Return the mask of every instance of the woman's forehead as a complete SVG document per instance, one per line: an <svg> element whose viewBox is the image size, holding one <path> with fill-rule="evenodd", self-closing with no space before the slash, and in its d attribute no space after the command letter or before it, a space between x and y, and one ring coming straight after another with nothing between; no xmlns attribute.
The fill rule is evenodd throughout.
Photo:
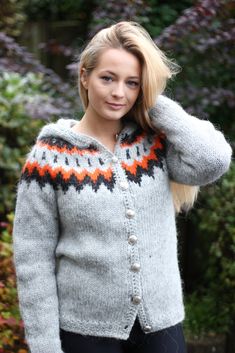
<svg viewBox="0 0 235 353"><path fill-rule="evenodd" d="M141 73L141 65L137 57L131 53L123 49L122 49L111 48L106 50L100 55L96 69L96 70L101 71L108 71L111 73L118 75L119 70L120 71L124 72L129 75L127 76L135 77L139 77Z"/></svg>

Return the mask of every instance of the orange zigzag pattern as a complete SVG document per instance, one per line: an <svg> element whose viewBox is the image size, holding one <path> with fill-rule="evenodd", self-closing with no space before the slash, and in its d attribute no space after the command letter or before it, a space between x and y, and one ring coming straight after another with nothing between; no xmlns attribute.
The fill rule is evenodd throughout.
<svg viewBox="0 0 235 353"><path fill-rule="evenodd" d="M147 169L148 167L148 161L153 160L158 160L158 157L157 157L155 152L154 151L156 148L161 149L163 149L163 146L159 138L157 138L154 144L150 149L150 151L149 155L143 157L141 161L135 160L134 161L132 165L129 165L124 162L122 162L122 166L125 170L129 171L132 175L136 175L137 167L139 166L143 169Z"/></svg>
<svg viewBox="0 0 235 353"><path fill-rule="evenodd" d="M22 170L21 179L25 180L29 183L33 180L37 181L42 188L47 183L51 184L56 190L60 185L65 193L72 184L78 192L82 190L85 185L91 185L94 191L97 192L101 184L103 184L111 191L113 190L115 183L113 168L110 167L105 170L98 168L91 172L88 168L79 167L75 168L69 168L68 170L63 166L54 167L48 164L48 163L42 166L36 161L27 160ZM142 161L132 158L132 164L130 165L121 160L121 164L126 173L128 179L133 182L140 184L142 177L144 174L154 178L154 174L153 170L154 166L161 168L164 172L164 167L162 161L164 157L165 135L160 135L155 138L147 156L142 155ZM76 147L70 146L70 148L62 145L60 146L49 145L50 142L46 141L39 145L45 147L47 144L47 148L62 153L62 151L68 153L75 153ZM123 141L123 144L127 143L128 146L136 144L138 139L138 143L142 139L144 134L137 136L136 140ZM91 151L89 148L89 154Z"/></svg>
<svg viewBox="0 0 235 353"><path fill-rule="evenodd" d="M32 162L28 161L23 168L22 172L24 173L28 170L28 174L32 174L35 168L40 176L43 177L48 173L52 179L55 179L59 173L60 173L64 181L68 181L73 174L77 179L77 180L82 182L85 178L87 176L94 182L96 182L101 175L107 180L111 180L113 173L111 168L106 169L105 171L98 168L95 169L92 173L86 170L84 170L80 173L75 170L76 169L71 168L67 171L63 169L65 168L59 167L53 168L51 167L47 164L43 167L38 164L38 162Z"/></svg>
<svg viewBox="0 0 235 353"><path fill-rule="evenodd" d="M94 150L92 150L84 148L80 149L75 146L71 149L66 148L66 146L62 147L57 146L55 145L51 145L42 141L38 141L37 144L37 146L41 147L45 147L49 150L58 152L59 153L64 153L64 152L71 155L76 153L77 154L81 155L81 156L87 153L94 155L98 153L98 151Z"/></svg>

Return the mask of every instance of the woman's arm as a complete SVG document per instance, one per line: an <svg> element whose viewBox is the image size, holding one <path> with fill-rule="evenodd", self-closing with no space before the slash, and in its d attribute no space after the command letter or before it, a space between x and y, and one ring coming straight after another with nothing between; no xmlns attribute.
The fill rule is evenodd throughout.
<svg viewBox="0 0 235 353"><path fill-rule="evenodd" d="M43 176L40 184L34 180L39 177L33 174L33 163L38 163L36 159L33 157L33 153L37 153L37 149L35 145L29 154L23 169L17 188L17 196L13 229L13 251L16 274L19 303L19 306L25 329L25 336L31 353L62 353L61 344L59 333L59 316L57 290L55 274L55 249L57 244L58 234L58 228L57 207L54 190L50 184L43 185ZM32 174L27 174L30 169Z"/></svg>
<svg viewBox="0 0 235 353"><path fill-rule="evenodd" d="M201 120L189 114L181 107L179 103L163 95L159 95L155 105L149 112L151 120L153 125L165 133L167 145L167 155L166 160L169 174L169 178L173 181L184 184L193 185L205 185L215 181L219 178L229 169L232 153L232 149L230 145L226 140L222 132L217 130L210 121L205 120Z"/></svg>

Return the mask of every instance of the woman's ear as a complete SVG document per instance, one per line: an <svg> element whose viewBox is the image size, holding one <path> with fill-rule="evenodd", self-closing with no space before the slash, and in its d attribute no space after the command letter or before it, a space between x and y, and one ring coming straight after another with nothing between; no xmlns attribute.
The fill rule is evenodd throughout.
<svg viewBox="0 0 235 353"><path fill-rule="evenodd" d="M85 89L88 89L88 77L87 72L85 68L82 68L80 72L80 79L82 84Z"/></svg>

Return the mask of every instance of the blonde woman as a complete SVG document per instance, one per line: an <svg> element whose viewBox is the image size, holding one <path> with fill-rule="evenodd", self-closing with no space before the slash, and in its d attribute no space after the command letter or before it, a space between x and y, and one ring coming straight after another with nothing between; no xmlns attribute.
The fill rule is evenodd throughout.
<svg viewBox="0 0 235 353"><path fill-rule="evenodd" d="M183 298L183 291L177 256L177 233L175 217L182 209L189 210L196 199L200 187L218 179L229 169L232 151L222 132L215 129L212 123L190 115L179 104L163 94L167 82L180 68L156 46L145 29L135 22L122 21L98 32L81 53L79 63L79 90L84 109L84 115L80 121L61 118L56 122L46 124L38 134L35 144L28 153L18 185L13 234L14 255L20 310L25 326L25 334L31 353L185 353L186 349L182 325L185 316Z"/></svg>

